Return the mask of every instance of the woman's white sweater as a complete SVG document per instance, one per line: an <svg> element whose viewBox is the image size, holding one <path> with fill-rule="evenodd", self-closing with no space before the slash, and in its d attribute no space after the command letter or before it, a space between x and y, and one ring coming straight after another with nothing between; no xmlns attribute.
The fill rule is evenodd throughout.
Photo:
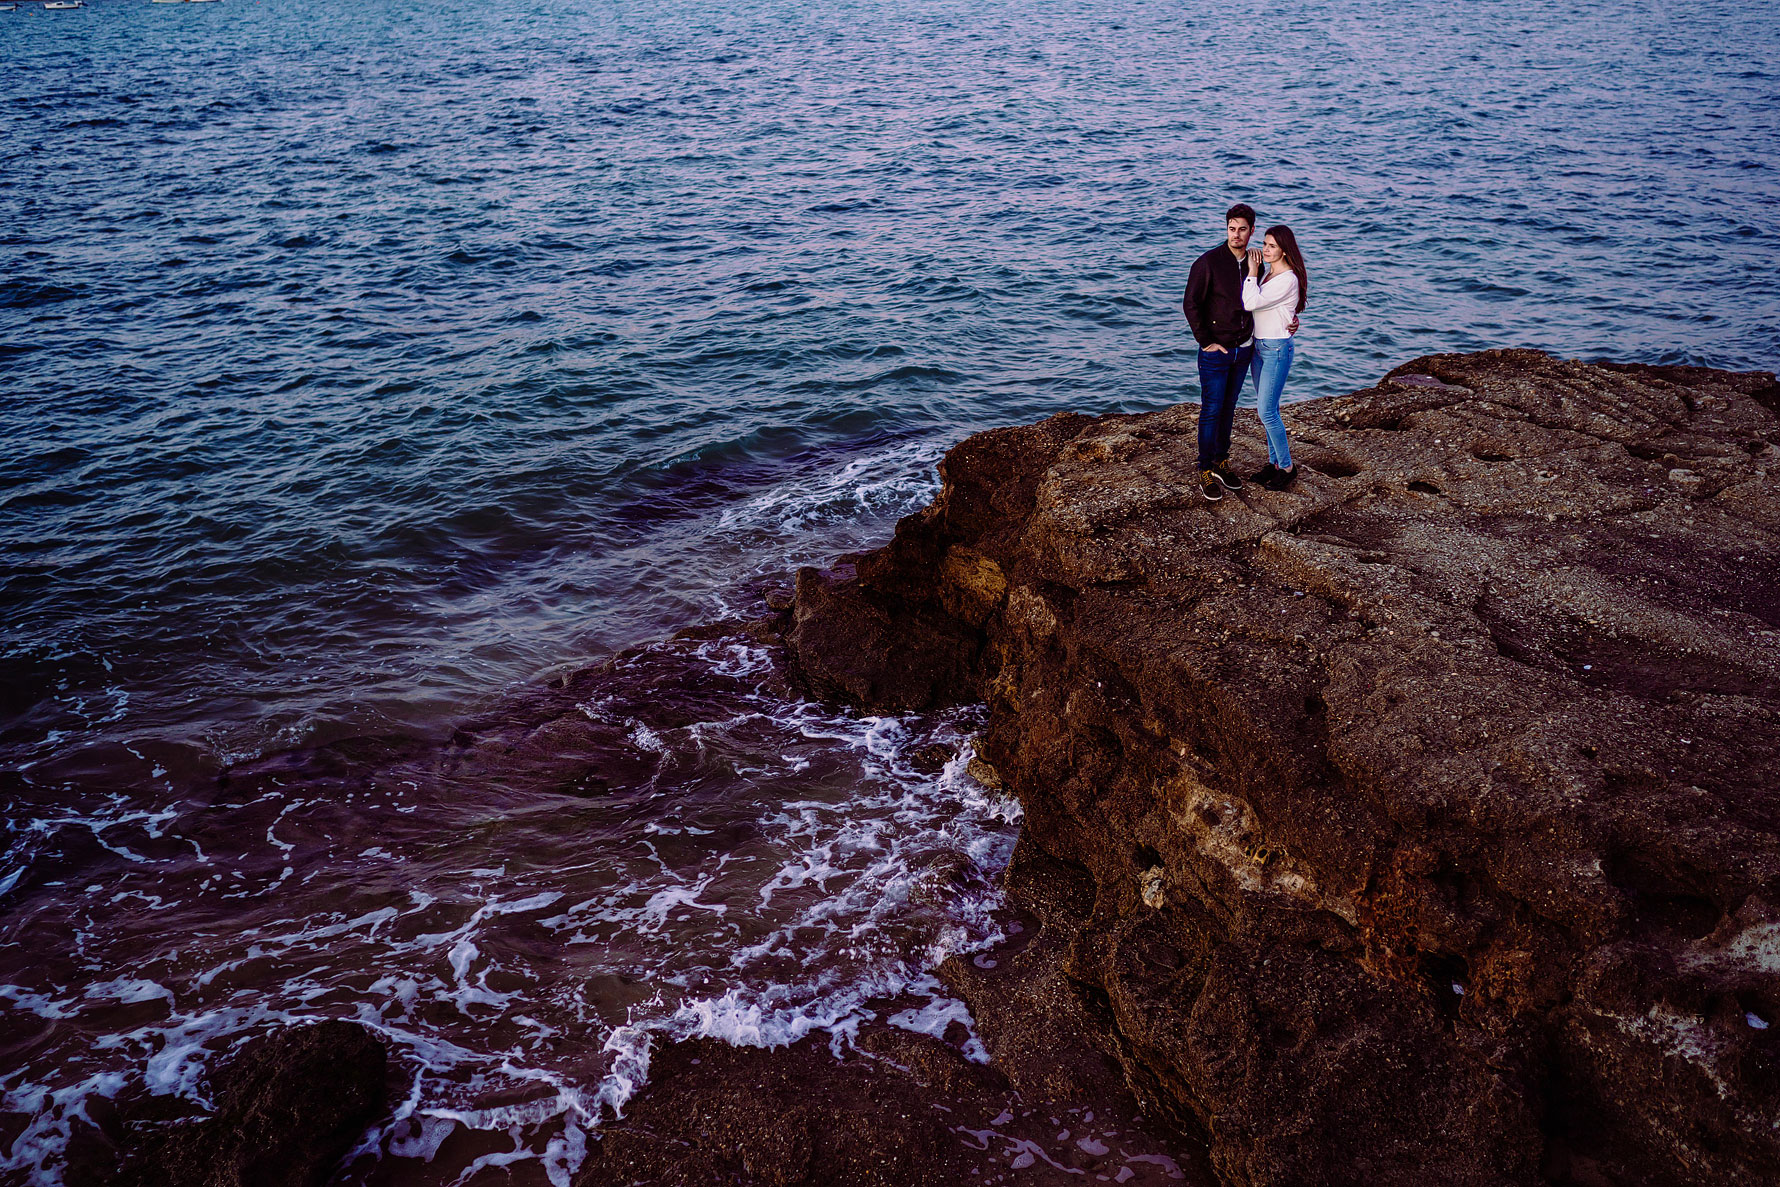
<svg viewBox="0 0 1780 1187"><path fill-rule="evenodd" d="M1280 269L1271 273L1264 282L1251 277L1245 277L1242 294L1244 308L1254 314L1254 336L1258 339L1278 339L1292 337L1288 328L1295 316L1299 283L1296 274L1289 269Z"/></svg>

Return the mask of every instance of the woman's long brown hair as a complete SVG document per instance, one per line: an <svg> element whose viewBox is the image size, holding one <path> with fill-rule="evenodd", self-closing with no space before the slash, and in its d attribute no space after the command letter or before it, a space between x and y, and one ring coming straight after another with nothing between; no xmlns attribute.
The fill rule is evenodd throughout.
<svg viewBox="0 0 1780 1187"><path fill-rule="evenodd" d="M1295 312L1301 313L1305 307L1307 298L1308 278L1302 255L1290 227L1283 225L1277 225L1267 229L1264 237L1272 237L1282 252L1285 262L1298 277L1298 290Z"/></svg>

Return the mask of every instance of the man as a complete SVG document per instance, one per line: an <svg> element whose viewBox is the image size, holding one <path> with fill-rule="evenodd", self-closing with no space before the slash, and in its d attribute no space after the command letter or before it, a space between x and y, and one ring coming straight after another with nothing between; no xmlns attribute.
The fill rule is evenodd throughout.
<svg viewBox="0 0 1780 1187"><path fill-rule="evenodd" d="M1226 490L1239 491L1244 483L1227 467L1233 420L1243 377L1249 370L1254 351L1252 315L1243 307L1242 292L1246 250L1255 225L1255 212L1247 204L1233 205L1226 213L1226 242L1202 254L1191 267L1182 308L1200 348L1197 359L1201 390L1198 459L1202 495L1209 501L1219 501Z"/></svg>

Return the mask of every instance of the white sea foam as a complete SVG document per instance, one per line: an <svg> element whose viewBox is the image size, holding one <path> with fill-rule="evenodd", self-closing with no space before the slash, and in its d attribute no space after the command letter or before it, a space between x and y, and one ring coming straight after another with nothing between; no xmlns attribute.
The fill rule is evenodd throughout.
<svg viewBox="0 0 1780 1187"><path fill-rule="evenodd" d="M920 988L934 994L924 1006L905 1010L891 1016L886 1020L890 1025L943 1039L954 1024L961 1025L969 1036L961 1049L966 1056L976 1062L988 1063L989 1054L975 1032L974 1020L966 1003L945 995L938 982L928 977Z"/></svg>
<svg viewBox="0 0 1780 1187"><path fill-rule="evenodd" d="M771 653L763 647L733 642L708 642L697 648L697 653L709 664L715 675L737 678L762 675L772 670Z"/></svg>
<svg viewBox="0 0 1780 1187"><path fill-rule="evenodd" d="M936 466L946 444L937 438L905 442L837 465L795 474L726 509L713 528L712 537L740 557L760 557L753 570L754 578L779 577L803 565L821 565L836 555L865 545L883 535L888 525L927 504L939 488ZM758 616L760 608L753 595L739 604L732 588L706 594L712 615L717 619Z"/></svg>
<svg viewBox="0 0 1780 1187"><path fill-rule="evenodd" d="M933 469L943 451L943 443L929 439L908 442L825 471L791 478L725 511L718 523L719 532L738 533L766 530L780 537L874 521L909 512L928 502L939 485Z"/></svg>
<svg viewBox="0 0 1780 1187"><path fill-rule="evenodd" d="M667 754L667 748L659 736L645 724L637 722L629 736L632 743L639 749L658 754Z"/></svg>
<svg viewBox="0 0 1780 1187"><path fill-rule="evenodd" d="M29 990L15 985L0 985L0 998L4 998L15 1008L25 1010L45 1019L56 1019L68 1016L73 1003L72 999L59 1001L46 994Z"/></svg>
<svg viewBox="0 0 1780 1187"><path fill-rule="evenodd" d="M394 1157L416 1159L430 1163L444 1141L458 1126L458 1120L449 1116L425 1116L415 1121L412 1128L391 1126L392 1132L387 1145L388 1152Z"/></svg>
<svg viewBox="0 0 1780 1187"><path fill-rule="evenodd" d="M0 1168L18 1173L35 1187L52 1187L61 1183L65 1153L76 1119L89 1125L95 1123L86 1108L90 1099L115 1097L125 1086L129 1078L122 1070L97 1073L55 1089L29 1083L5 1091L1 1098L7 1111L31 1117L24 1130L14 1139Z"/></svg>
<svg viewBox="0 0 1780 1187"><path fill-rule="evenodd" d="M174 1004L174 995L170 990L154 981L141 978L121 978L111 981L89 985L84 992L86 998L108 998L123 1004L134 1004L163 998L170 1007Z"/></svg>
<svg viewBox="0 0 1780 1187"><path fill-rule="evenodd" d="M1122 1156L1127 1163L1147 1164L1157 1166L1169 1180L1183 1180L1185 1176L1174 1159L1166 1155L1154 1154L1132 1154L1122 1152Z"/></svg>

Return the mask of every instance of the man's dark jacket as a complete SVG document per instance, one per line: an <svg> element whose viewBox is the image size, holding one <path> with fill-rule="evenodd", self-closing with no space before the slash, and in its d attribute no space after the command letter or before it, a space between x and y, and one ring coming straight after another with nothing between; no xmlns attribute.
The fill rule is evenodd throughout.
<svg viewBox="0 0 1780 1187"><path fill-rule="evenodd" d="M1198 258L1192 266L1183 300L1183 311L1201 348L1216 344L1232 350L1253 336L1253 316L1242 306L1242 292L1245 258L1241 262L1222 242Z"/></svg>

